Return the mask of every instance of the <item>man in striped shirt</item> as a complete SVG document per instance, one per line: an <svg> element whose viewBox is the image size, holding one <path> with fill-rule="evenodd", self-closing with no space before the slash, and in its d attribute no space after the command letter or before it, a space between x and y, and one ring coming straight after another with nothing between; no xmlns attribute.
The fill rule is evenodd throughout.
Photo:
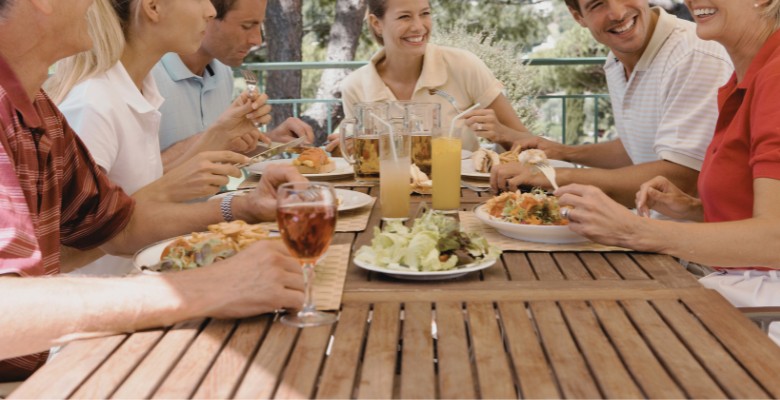
<svg viewBox="0 0 780 400"><path fill-rule="evenodd" d="M275 218L275 187L285 181L305 180L293 167L269 170L257 190L234 201L185 204L135 202L105 176L47 95L40 88L52 64L61 58L89 49L93 45L87 32L86 11L93 0L45 2L33 0L0 0L0 195L0 366L0 381L23 379L46 360L42 351L73 338L111 332L132 331L198 317L237 317L255 315L285 307L298 307L302 302L302 276L298 263L278 241L261 241L218 266L164 275L143 275L127 278L52 277L60 272L60 244L82 249L98 247L111 254L130 254L147 244L184 233L203 230L208 224L235 217L253 222Z"/></svg>
<svg viewBox="0 0 780 400"><path fill-rule="evenodd" d="M580 25L590 30L595 39L611 49L604 66L619 139L588 145L564 145L537 137L522 137L514 144L542 149L550 159L559 159L591 167L586 169L557 168L558 185L577 183L597 186L614 199L629 207L633 207L636 193L642 183L658 175L665 176L688 193L695 194L698 174L717 119L717 89L727 81L733 69L725 50L717 43L698 39L695 24L673 17L659 7L650 7L647 0L565 0L570 12ZM544 177L517 163L513 163L494 168L490 181L496 190L525 185L549 187Z"/></svg>

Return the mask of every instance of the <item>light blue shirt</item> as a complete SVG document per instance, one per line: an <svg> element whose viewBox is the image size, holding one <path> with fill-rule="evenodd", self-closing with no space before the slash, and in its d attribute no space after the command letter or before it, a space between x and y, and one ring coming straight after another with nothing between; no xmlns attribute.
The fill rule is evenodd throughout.
<svg viewBox="0 0 780 400"><path fill-rule="evenodd" d="M165 100L159 110L162 115L159 134L160 148L164 150L176 142L186 139L195 134L203 131L217 119L221 113L227 109L233 98L233 73L231 68L216 60L212 60L207 66L204 72L204 76L197 76L190 71L177 54L168 52L153 68L152 73L160 93Z"/></svg>

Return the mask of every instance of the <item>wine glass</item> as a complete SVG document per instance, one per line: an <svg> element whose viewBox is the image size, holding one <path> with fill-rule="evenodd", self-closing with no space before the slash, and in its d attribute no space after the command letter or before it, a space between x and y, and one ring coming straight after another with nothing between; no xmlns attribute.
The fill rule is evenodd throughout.
<svg viewBox="0 0 780 400"><path fill-rule="evenodd" d="M312 291L314 272L314 265L318 259L328 248L335 230L337 214L337 198L331 184L319 182L293 182L280 185L277 192L277 219L282 239L289 250L301 263L304 276L304 307L295 315L287 314L280 319L288 326L303 327L331 324L337 320L337 315L317 311L313 302Z"/></svg>

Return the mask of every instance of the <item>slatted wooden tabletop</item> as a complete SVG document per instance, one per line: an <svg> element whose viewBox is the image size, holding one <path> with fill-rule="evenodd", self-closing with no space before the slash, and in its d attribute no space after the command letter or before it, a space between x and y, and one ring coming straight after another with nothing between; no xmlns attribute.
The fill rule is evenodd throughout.
<svg viewBox="0 0 780 400"><path fill-rule="evenodd" d="M11 395L15 398L497 398L535 397L554 398L724 398L780 398L780 348L715 292L704 289L669 257L642 253L512 252L491 268L453 280L432 282L405 282L373 274L350 265L338 323L331 326L297 329L281 325L274 314L239 320L205 320L185 322L168 328L73 342ZM336 234L335 243L351 243L354 249L370 240L370 232ZM474 193L464 196L464 209L485 200ZM376 206L369 227L380 223Z"/></svg>

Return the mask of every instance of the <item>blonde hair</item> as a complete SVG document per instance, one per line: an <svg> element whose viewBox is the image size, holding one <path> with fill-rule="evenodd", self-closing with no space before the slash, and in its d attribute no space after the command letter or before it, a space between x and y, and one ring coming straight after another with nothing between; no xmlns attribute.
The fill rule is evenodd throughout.
<svg viewBox="0 0 780 400"><path fill-rule="evenodd" d="M773 31L780 29L780 0L768 0L767 5L759 8L759 15L768 19L769 19L773 27Z"/></svg>
<svg viewBox="0 0 780 400"><path fill-rule="evenodd" d="M56 104L61 103L73 87L90 78L109 69L118 62L124 50L126 41L125 36L129 18L129 5L134 0L96 0L87 10L88 31L93 43L93 49L60 60L55 65L55 73L46 83L44 87Z"/></svg>

